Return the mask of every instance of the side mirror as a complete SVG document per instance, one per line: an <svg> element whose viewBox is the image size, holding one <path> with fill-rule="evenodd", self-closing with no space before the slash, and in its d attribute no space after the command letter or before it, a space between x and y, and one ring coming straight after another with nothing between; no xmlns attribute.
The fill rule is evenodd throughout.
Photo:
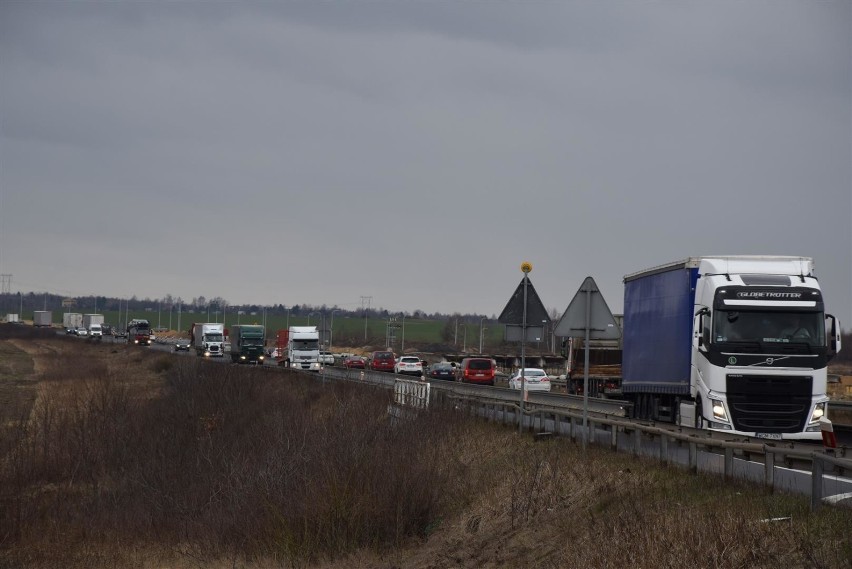
<svg viewBox="0 0 852 569"><path fill-rule="evenodd" d="M826 313L825 320L827 357L830 359L837 355L841 349L841 343L840 322L832 315Z"/></svg>
<svg viewBox="0 0 852 569"><path fill-rule="evenodd" d="M705 328L705 318L709 315L709 311L707 308L703 308L695 314L693 334L694 342L694 346L699 349L706 349L706 347L709 342L709 328Z"/></svg>

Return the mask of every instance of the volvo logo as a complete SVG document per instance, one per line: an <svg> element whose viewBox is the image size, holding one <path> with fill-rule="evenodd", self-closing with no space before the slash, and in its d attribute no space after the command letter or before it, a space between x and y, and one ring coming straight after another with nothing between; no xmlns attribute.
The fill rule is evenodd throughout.
<svg viewBox="0 0 852 569"><path fill-rule="evenodd" d="M771 366L774 362L774 358L770 357L765 359L766 364Z"/></svg>
<svg viewBox="0 0 852 569"><path fill-rule="evenodd" d="M737 361L736 357L731 356L731 357L728 358L728 364L731 365L735 365Z"/></svg>

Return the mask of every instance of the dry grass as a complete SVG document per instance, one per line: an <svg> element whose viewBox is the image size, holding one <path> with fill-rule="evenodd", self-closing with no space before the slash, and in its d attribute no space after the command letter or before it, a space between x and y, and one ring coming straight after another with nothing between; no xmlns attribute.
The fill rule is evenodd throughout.
<svg viewBox="0 0 852 569"><path fill-rule="evenodd" d="M586 452L566 439L538 442L510 430L438 410L410 421L392 422L386 414L387 394L355 385L328 384L278 371L224 365L129 347L56 341L51 350L32 350L38 364L38 396L28 417L0 434L0 567L323 567L329 569L475 567L850 567L852 512L827 508L812 516L805 500L697 476L593 448ZM17 360L16 371L26 377L29 368ZM793 518L783 522L762 522L777 517Z"/></svg>

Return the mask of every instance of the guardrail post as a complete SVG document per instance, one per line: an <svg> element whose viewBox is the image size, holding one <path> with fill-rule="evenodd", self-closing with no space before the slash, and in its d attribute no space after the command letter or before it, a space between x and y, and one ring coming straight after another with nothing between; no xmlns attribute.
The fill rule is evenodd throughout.
<svg viewBox="0 0 852 569"><path fill-rule="evenodd" d="M641 447L641 441L642 433L640 429L636 428L633 432L634 443L633 446L633 453L636 457L640 455Z"/></svg>
<svg viewBox="0 0 852 569"><path fill-rule="evenodd" d="M668 460L668 437L666 434L662 434L660 444L660 460L664 465Z"/></svg>
<svg viewBox="0 0 852 569"><path fill-rule="evenodd" d="M555 432L557 435L561 435L561 419L558 413L554 412L553 415L554 428Z"/></svg>
<svg viewBox="0 0 852 569"><path fill-rule="evenodd" d="M617 425L611 425L611 439L610 444L613 449L617 450L618 446L618 429Z"/></svg>
<svg viewBox="0 0 852 569"><path fill-rule="evenodd" d="M586 439L590 444L594 444L595 422L593 419L588 419L588 430L586 434Z"/></svg>
<svg viewBox="0 0 852 569"><path fill-rule="evenodd" d="M775 454L766 446L764 446L765 474L765 484L770 491L774 491L775 458Z"/></svg>
<svg viewBox="0 0 852 569"><path fill-rule="evenodd" d="M693 473L697 473L697 456L698 458L697 444L693 441L689 441L689 470Z"/></svg>
<svg viewBox="0 0 852 569"><path fill-rule="evenodd" d="M724 451L724 476L726 480L731 479L733 474L733 448L727 447Z"/></svg>
<svg viewBox="0 0 852 569"><path fill-rule="evenodd" d="M824 465L822 460L818 453L812 453L812 473L811 510L814 511L820 508L822 501L823 479Z"/></svg>
<svg viewBox="0 0 852 569"><path fill-rule="evenodd" d="M569 439L573 441L575 437L575 430L574 425L575 421L573 416L569 416L568 431L568 433Z"/></svg>

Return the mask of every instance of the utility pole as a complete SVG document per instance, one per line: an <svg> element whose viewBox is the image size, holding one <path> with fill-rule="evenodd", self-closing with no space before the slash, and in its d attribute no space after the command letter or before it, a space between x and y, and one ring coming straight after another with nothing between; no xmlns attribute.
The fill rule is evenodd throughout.
<svg viewBox="0 0 852 569"><path fill-rule="evenodd" d="M364 330L364 337L365 343L367 340L367 333L368 333L367 329L368 321L367 317L368 311L370 307L372 299L372 296L361 296L361 305L364 312L365 327Z"/></svg>

